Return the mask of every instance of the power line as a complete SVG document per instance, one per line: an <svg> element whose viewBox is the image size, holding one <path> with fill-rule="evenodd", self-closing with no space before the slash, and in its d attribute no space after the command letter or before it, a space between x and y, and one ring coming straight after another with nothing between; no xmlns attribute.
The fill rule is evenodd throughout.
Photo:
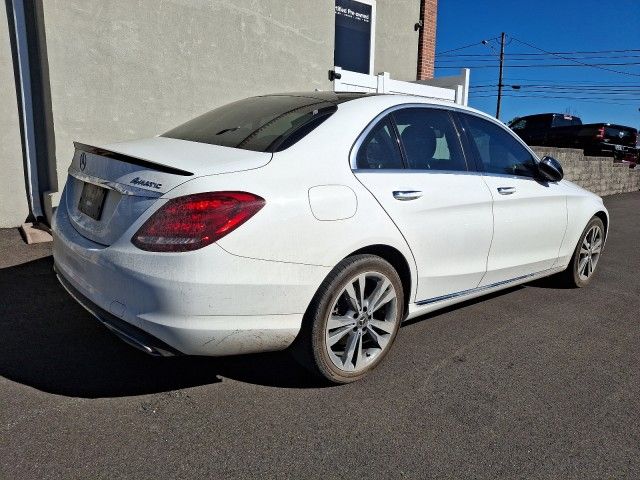
<svg viewBox="0 0 640 480"><path fill-rule="evenodd" d="M517 89L522 88L545 88L563 90L583 90L604 91L608 90L621 91L640 91L640 85L578 85L550 85L539 83L541 84L527 84L523 83L517 84L508 84L507 82L506 86L512 86ZM494 88L498 86L495 84L481 84L477 85L471 85L471 88Z"/></svg>
<svg viewBox="0 0 640 480"><path fill-rule="evenodd" d="M580 62L577 64L527 64L523 65L521 64L517 65L509 64L509 68L536 68L559 67L569 67L573 68L588 67L598 68L622 74L640 77L640 74L636 74L628 72L619 71L603 67L608 66L635 66L640 65L640 62L621 62L609 63L587 64ZM458 66L440 65L436 64L435 67L442 69L450 69L473 68L477 69L482 68L497 68L500 64L484 65L456 65Z"/></svg>
<svg viewBox="0 0 640 480"><path fill-rule="evenodd" d="M516 52L505 54L509 56L520 56L529 58L553 56L561 55L586 57L607 58L618 58L633 57L640 53L640 50L633 50L632 49L623 51L618 50L591 52L552 52L548 53L528 52ZM460 54L454 54L436 55L448 59L452 59L465 57L474 58L484 58L493 56L487 53L479 53L467 54L464 53ZM625 55L612 55L617 53L625 53Z"/></svg>
<svg viewBox="0 0 640 480"><path fill-rule="evenodd" d="M437 63L459 63L463 61L486 63L487 62L495 62L495 55L487 55L486 57L465 59L463 58L437 59ZM554 61L556 57L550 56L532 58L528 57L522 58L514 58L521 56L518 54L513 54L505 53L505 57L511 61L520 62L530 61L543 62ZM573 58L574 59L584 60L601 59L607 60L626 59L635 59L640 58L640 55L625 55L623 56L597 56Z"/></svg>
<svg viewBox="0 0 640 480"><path fill-rule="evenodd" d="M607 98L580 97L557 96L539 95L530 95L526 96L522 95L503 94L503 97L517 98L526 100L529 99L549 99L570 100L578 102L584 102L597 103L601 104L605 101L610 105L630 106L630 103L626 103L611 101ZM493 98L497 97L497 94L488 94L484 95L475 95L474 98ZM630 99L631 102L635 102L635 99ZM634 109L635 105L633 105Z"/></svg>
<svg viewBox="0 0 640 480"><path fill-rule="evenodd" d="M640 83L636 82L625 82L619 83L607 82L595 83L582 80L583 81L566 81L550 79L523 79L509 78L506 82L510 84L517 84L523 86L536 86L543 85L553 87L565 87L570 88L574 87L603 88L640 88ZM484 86L489 86L496 87L496 83L481 83L472 85L473 87Z"/></svg>
<svg viewBox="0 0 640 480"><path fill-rule="evenodd" d="M518 39L518 38L511 36L509 37L517 42L544 53L551 55L585 66L608 71L619 74L631 76L636 76L640 77L640 74L628 72L607 68L605 66L599 65L590 64L578 61L569 57L558 54L553 53Z"/></svg>
<svg viewBox="0 0 640 480"><path fill-rule="evenodd" d="M483 41L479 41L474 43L460 47L449 50L444 51L442 52L438 52L435 54L436 56L441 55L452 52L458 51L476 46L481 45L482 45ZM497 39L497 37L492 37L494 38L489 39L489 41Z"/></svg>
<svg viewBox="0 0 640 480"><path fill-rule="evenodd" d="M628 93L610 94L600 94L597 96L590 95L587 97L583 95L587 95L590 92L559 92L540 90L531 90L521 96L527 96L531 94L538 94L564 96L573 98L574 95L582 95L584 96L575 98L584 98L608 100L628 100L634 102L640 102L640 96ZM490 91L484 91L476 93L479 95L490 93ZM519 95L513 94L511 96L517 96Z"/></svg>
<svg viewBox="0 0 640 480"><path fill-rule="evenodd" d="M536 90L541 90L550 92L565 93L571 93L575 92L587 94L604 95L616 95L621 94L636 95L640 95L640 88L626 89L595 89L575 88L571 87L565 88L556 88L548 86L522 86L518 85L517 88L510 89L509 91L520 93L530 92ZM488 86L472 87L472 91L479 93L486 91L491 91L497 87L495 86ZM505 87L509 87L511 85L506 84Z"/></svg>
<svg viewBox="0 0 640 480"><path fill-rule="evenodd" d="M606 95L592 95L587 92L553 92L541 90L534 90L521 95L525 97L531 95L537 94L544 95L552 95L570 98L585 98L605 100L623 100L640 104L640 96L632 94ZM494 93L490 91L473 92L474 98L481 98L482 95L490 94ZM510 96L519 96L511 92L509 92Z"/></svg>
<svg viewBox="0 0 640 480"><path fill-rule="evenodd" d="M453 53L482 44L492 47L491 42L497 42L497 37L482 42L478 42L438 53L435 67L439 69L453 69L468 68L479 69L496 68L502 66L502 58L509 60L509 68L569 68L588 67L639 78L640 74L608 67L633 67L640 65L640 61L609 61L613 60L634 60L640 57L637 53L640 49L576 51L570 52L551 52L511 36L509 43L504 42L506 34L502 34L502 53L499 65L493 54L485 53L481 54ZM501 97L525 99L554 99L578 102L606 103L612 105L628 106L640 101L640 85L628 82L576 81L537 79L521 79L511 78L503 80L502 73L497 85L490 83L470 86L475 98L498 98L498 110ZM539 52L521 52L505 53L503 47L514 41ZM500 87L507 87L513 82L533 82L517 85L525 90L515 89L504 93L500 91ZM552 63L554 59L549 57L559 58L571 63ZM591 63L582 60L605 60ZM468 65L451 65L468 61ZM497 87L499 93L490 93Z"/></svg>
<svg viewBox="0 0 640 480"><path fill-rule="evenodd" d="M602 80L598 81L594 80L561 80L553 78L521 78L509 77L509 82L537 82L550 83L571 84L591 84L595 85L602 84L609 84L614 85L610 80ZM615 85L623 85L636 84L639 80L617 80Z"/></svg>
<svg viewBox="0 0 640 480"><path fill-rule="evenodd" d="M524 93L539 91L551 93L566 94L570 94L575 93L593 95L617 95L640 96L640 89L618 90L600 90L578 89L553 89L541 87L526 87L528 88L516 89L508 89L509 92ZM495 87L482 87L470 89L472 92L477 93L491 92L495 90Z"/></svg>
<svg viewBox="0 0 640 480"><path fill-rule="evenodd" d="M626 91L624 90L633 91L640 91L640 85L636 86L629 85L625 86L613 85L571 85L565 86L557 85L535 84L525 84L521 83L512 85L518 88L545 88L563 90L591 90L598 91L605 90ZM471 88L494 88L498 86L495 84L482 84L478 85L471 85ZM507 84L508 86L512 84Z"/></svg>
<svg viewBox="0 0 640 480"><path fill-rule="evenodd" d="M616 100L620 101L625 100L632 102L640 101L640 98L617 98L593 96L577 96L572 94L552 95L548 95L548 92L535 92L531 94L526 94L506 93L502 95L514 98L550 98L577 99L599 100L601 101ZM485 92L474 96L474 98L482 98L495 97L498 95L496 94Z"/></svg>

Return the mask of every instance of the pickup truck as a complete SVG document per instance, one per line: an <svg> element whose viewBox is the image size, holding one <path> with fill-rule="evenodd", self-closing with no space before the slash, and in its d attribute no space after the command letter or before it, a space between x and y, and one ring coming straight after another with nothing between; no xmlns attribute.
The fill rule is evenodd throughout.
<svg viewBox="0 0 640 480"><path fill-rule="evenodd" d="M638 130L631 127L607 123L599 123L583 124L579 117L557 113L541 114L519 117L509 122L509 127L529 145L534 146L547 146L584 149L585 155L600 156L612 156L618 160L624 160L635 164L638 160Z"/></svg>

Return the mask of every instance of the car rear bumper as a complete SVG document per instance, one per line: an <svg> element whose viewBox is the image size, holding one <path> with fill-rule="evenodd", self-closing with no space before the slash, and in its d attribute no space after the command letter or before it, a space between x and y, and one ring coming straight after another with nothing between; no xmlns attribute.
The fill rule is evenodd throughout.
<svg viewBox="0 0 640 480"><path fill-rule="evenodd" d="M598 144L592 148L585 148L585 151L592 155L596 155L613 156L619 158L633 157L638 155L638 149L633 147L602 142Z"/></svg>
<svg viewBox="0 0 640 480"><path fill-rule="evenodd" d="M58 273L58 269L54 263L54 270L58 279L61 284L74 299L113 333L127 343L145 353L155 356L173 356L181 354L181 353L155 337L140 329L124 321L101 308L79 292L65 277Z"/></svg>
<svg viewBox="0 0 640 480"><path fill-rule="evenodd" d="M330 269L324 267L258 260L231 255L215 244L197 251L175 254L145 252L137 249L126 238L107 247L83 238L73 227L62 203L56 211L53 224L53 252L56 269L61 282L75 299L122 339L148 353L159 355L187 354L216 356L279 350L288 347L299 333L304 312L316 290Z"/></svg>

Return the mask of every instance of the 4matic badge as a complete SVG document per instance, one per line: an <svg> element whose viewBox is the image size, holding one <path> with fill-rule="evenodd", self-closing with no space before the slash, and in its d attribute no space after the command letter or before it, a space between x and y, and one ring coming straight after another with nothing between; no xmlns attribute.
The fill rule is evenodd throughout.
<svg viewBox="0 0 640 480"><path fill-rule="evenodd" d="M147 187L151 187L156 189L160 189L162 186L162 184L153 182L137 177L130 181L130 183L135 185Z"/></svg>

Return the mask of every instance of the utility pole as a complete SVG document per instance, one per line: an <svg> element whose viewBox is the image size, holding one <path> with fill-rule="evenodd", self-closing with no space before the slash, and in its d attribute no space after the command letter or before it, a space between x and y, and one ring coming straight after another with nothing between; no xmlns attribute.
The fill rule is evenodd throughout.
<svg viewBox="0 0 640 480"><path fill-rule="evenodd" d="M502 32L501 37L500 61L499 66L498 94L497 99L496 118L499 119L500 115L502 95L503 81L504 52L505 44L505 32Z"/></svg>

